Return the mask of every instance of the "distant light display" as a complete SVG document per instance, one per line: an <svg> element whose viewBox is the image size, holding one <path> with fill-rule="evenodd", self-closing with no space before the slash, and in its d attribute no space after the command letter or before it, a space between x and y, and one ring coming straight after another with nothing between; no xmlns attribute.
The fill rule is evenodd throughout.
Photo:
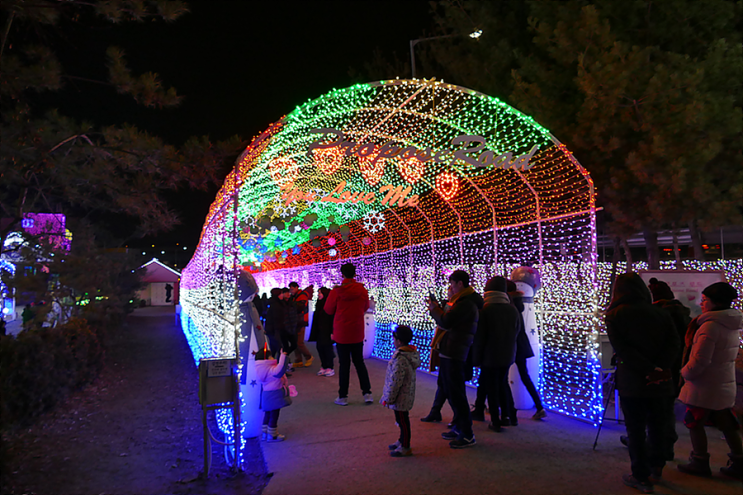
<svg viewBox="0 0 743 495"><path fill-rule="evenodd" d="M341 281L340 266L348 261L357 265L357 277L376 299L377 340L374 355L385 359L391 354L391 329L402 322L414 328L414 343L422 350L423 369L428 368L428 348L435 327L422 300L430 292L445 300L448 273L460 268L470 272L475 290L482 291L489 276L510 274L512 269L528 263L542 272L543 286L536 300L543 359L539 384L548 407L595 423L602 411L598 351L600 325L595 230L595 201L592 179L567 149L539 124L497 99L439 81L395 80L359 85L331 92L299 107L257 136L239 159L210 208L196 252L182 275L181 292L184 328L196 358L234 355L238 313L234 296L235 274L238 267L249 267L264 292L296 280L301 286L330 287Z"/></svg>

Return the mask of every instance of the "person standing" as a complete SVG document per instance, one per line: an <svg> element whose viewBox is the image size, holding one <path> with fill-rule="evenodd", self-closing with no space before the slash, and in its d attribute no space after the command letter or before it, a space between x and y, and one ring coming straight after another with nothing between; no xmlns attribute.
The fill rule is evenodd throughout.
<svg viewBox="0 0 743 495"><path fill-rule="evenodd" d="M519 324L520 315L517 309L512 305L507 292L507 283L504 277L497 276L491 278L486 284L484 296L484 305L479 314L479 321L472 348L473 364L481 368L480 380L485 392L482 402L487 398L490 409L491 423L487 426L492 430L498 432L502 431L499 415L501 393L501 389L508 386L507 380L510 367L514 362L516 354L516 342L518 331L522 328Z"/></svg>
<svg viewBox="0 0 743 495"><path fill-rule="evenodd" d="M272 289L272 299L266 321L266 333L279 340L284 352L289 355L296 350L296 322L297 316L294 306L289 302L290 292L288 288L282 289ZM271 349L272 354L276 355L279 347ZM274 291L276 291L276 297L274 300Z"/></svg>
<svg viewBox="0 0 743 495"><path fill-rule="evenodd" d="M701 306L703 313L698 317L689 359L680 372L685 381L678 398L688 407L683 422L689 430L693 450L690 455L689 463L678 465L679 471L700 476L711 476L707 438L704 426L710 420L722 432L730 449L728 465L719 469L723 474L743 481L743 444L740 433L740 425L732 409L736 396L735 361L739 351L741 326L743 322L743 314L730 306L738 296L736 289L726 282L719 282L706 287L702 292Z"/></svg>
<svg viewBox="0 0 743 495"><path fill-rule="evenodd" d="M282 305L280 301L281 295L281 289L277 288L273 288L270 292L271 296L266 303L266 315L264 321L265 334L269 344L272 355L277 355L278 350L282 348L281 341L281 335L284 324L284 313L278 308ZM275 308L272 312L271 308Z"/></svg>
<svg viewBox="0 0 743 495"><path fill-rule="evenodd" d="M258 286L252 274L246 268L238 268L237 280L238 296L238 301L241 317L241 335L239 347L240 356L242 361L246 363L250 352L250 346L251 334L255 334L256 348L263 348L266 340L262 325L256 309L252 301L258 291ZM241 378L241 383L245 385L247 377L247 373L242 373Z"/></svg>
<svg viewBox="0 0 743 495"><path fill-rule="evenodd" d="M674 388L671 378L671 369L681 343L670 317L665 311L652 305L650 291L637 273L626 273L617 276L612 299L605 318L607 333L616 355L617 366L615 380L625 418L632 474L623 475L623 483L644 493L653 493L653 482L660 480L666 460L664 456L668 442L666 421L671 416L667 409L672 406L668 398L674 395ZM646 428L648 445L646 450Z"/></svg>
<svg viewBox="0 0 743 495"><path fill-rule="evenodd" d="M269 442L280 442L285 440L285 436L278 433L278 421L281 408L291 404L291 399L287 394L288 381L286 375L288 360L287 354L282 352L278 360L273 358L265 346L256 353L256 375L261 385L261 392L260 407L264 414L262 426L262 438Z"/></svg>
<svg viewBox="0 0 743 495"><path fill-rule="evenodd" d="M333 316L328 314L324 308L331 290L325 287L320 287L318 294L318 300L315 307L310 334L309 341L315 341L318 353L321 363L321 368L316 375L330 377L335 376L334 365L335 353L333 347L333 342L331 338L333 331Z"/></svg>
<svg viewBox="0 0 743 495"><path fill-rule="evenodd" d="M324 307L325 312L330 315L334 315L332 340L336 342L339 361L339 393L334 402L338 405L344 406L348 405L348 394L351 360L356 369L365 404L373 404L373 399L368 372L364 362L363 349L365 332L364 325L364 315L369 307L369 297L365 286L355 280L356 268L352 263L347 263L341 266L341 272L344 278L342 284L333 288L330 293Z"/></svg>
<svg viewBox="0 0 743 495"><path fill-rule="evenodd" d="M443 379L443 375L438 372L437 379L437 387L433 403L430 412L424 417L419 419L422 422L439 422L443 420L441 412L443 407L447 400L444 390ZM440 342L444 335L446 330L437 325L431 344L431 350L429 368L429 372L435 372L440 366L439 348ZM445 314L451 307L451 302L453 295L450 288L448 288L447 300L441 302L441 306ZM450 429L455 423L457 418L453 418L449 425Z"/></svg>
<svg viewBox="0 0 743 495"><path fill-rule="evenodd" d="M534 352L527 333L523 315L525 308L523 300L523 292L519 291L514 281L508 280L508 292L514 305L519 312L520 316L520 330L517 336L516 353L515 363L517 367L521 380L535 405L536 411L532 417L533 420L543 420L546 416L546 412L543 407L539 394L529 374L527 366L527 359L534 357ZM516 414L514 409L510 422L515 425ZM511 397L511 405L513 405L513 398Z"/></svg>
<svg viewBox="0 0 743 495"><path fill-rule="evenodd" d="M305 332L308 325L309 310L308 312L310 298L312 300L314 290L312 285L301 291L297 282L291 282L288 286L291 294L289 301L295 305L297 314L296 342L297 348L295 352L293 367L296 368L308 367L312 365L313 357L305 343Z"/></svg>
<svg viewBox="0 0 743 495"><path fill-rule="evenodd" d="M683 342L688 327L691 320L689 308L683 305L679 300L675 298L674 294L670 287L666 282L651 278L648 286L651 293L654 305L663 309L669 313L679 336L680 341ZM677 386L676 397L680 391L680 372L682 365L683 345L679 351L672 370L673 383Z"/></svg>
<svg viewBox="0 0 743 495"><path fill-rule="evenodd" d="M469 284L470 278L468 273L462 270L455 270L449 277L449 286L453 295L450 309L446 314L436 300L426 298L430 315L445 332L439 345L440 373L443 377L444 392L454 412L455 423L452 429L442 434L442 438L450 440L450 448L458 449L474 446L476 442L472 427L472 419L465 388L465 365L477 328L479 316L479 310L482 306L482 298Z"/></svg>
<svg viewBox="0 0 743 495"><path fill-rule="evenodd" d="M398 441L388 446L392 457L402 457L412 455L410 444L411 440L411 433L409 413L414 403L416 387L416 371L420 364L420 356L416 348L411 343L413 336L413 330L408 326L399 324L393 333L393 344L396 349L387 365L384 387L380 403L384 406L393 410L395 415L395 419L400 429L400 435Z"/></svg>

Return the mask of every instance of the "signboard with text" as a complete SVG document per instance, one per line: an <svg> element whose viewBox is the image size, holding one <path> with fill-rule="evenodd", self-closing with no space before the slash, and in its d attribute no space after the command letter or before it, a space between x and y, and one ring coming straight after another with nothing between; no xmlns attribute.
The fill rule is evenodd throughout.
<svg viewBox="0 0 743 495"><path fill-rule="evenodd" d="M693 271L642 271L638 273L647 285L652 277L667 283L673 292L676 299L690 309L692 318L701 314L700 299L701 301L702 290L711 284L725 280L724 272L720 271L697 272Z"/></svg>

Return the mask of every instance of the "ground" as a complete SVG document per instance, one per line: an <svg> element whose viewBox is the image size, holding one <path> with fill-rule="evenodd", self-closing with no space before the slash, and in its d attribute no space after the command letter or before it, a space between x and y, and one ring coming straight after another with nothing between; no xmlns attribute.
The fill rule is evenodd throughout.
<svg viewBox="0 0 743 495"><path fill-rule="evenodd" d="M208 480L199 475L204 465L201 410L198 400L198 379L196 367L183 335L175 324L172 309L165 315L153 308L143 308L130 317L126 327L111 338L106 358L107 365L99 379L84 389L75 393L28 428L5 435L3 440L8 448L8 464L3 471L0 490L4 494L193 494L260 494L267 483L265 464L258 440L246 440L246 471L233 475L225 461L222 448L214 446L211 473Z"/></svg>

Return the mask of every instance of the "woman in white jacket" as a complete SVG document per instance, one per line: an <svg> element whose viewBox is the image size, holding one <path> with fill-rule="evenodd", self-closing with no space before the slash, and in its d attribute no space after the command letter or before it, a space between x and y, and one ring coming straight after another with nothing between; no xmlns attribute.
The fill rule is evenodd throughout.
<svg viewBox="0 0 743 495"><path fill-rule="evenodd" d="M732 409L736 398L735 360L739 352L741 327L743 315L739 310L731 308L731 302L738 298L737 290L727 283L719 282L709 286L702 291L701 307L704 312L695 320L698 327L694 336L688 363L680 371L685 382L678 397L688 407L683 421L689 430L693 449L688 464L679 465L678 469L685 473L711 477L707 439L704 426L710 420L722 431L730 449L728 466L719 469L723 474L743 480L743 444L740 434L740 426Z"/></svg>

